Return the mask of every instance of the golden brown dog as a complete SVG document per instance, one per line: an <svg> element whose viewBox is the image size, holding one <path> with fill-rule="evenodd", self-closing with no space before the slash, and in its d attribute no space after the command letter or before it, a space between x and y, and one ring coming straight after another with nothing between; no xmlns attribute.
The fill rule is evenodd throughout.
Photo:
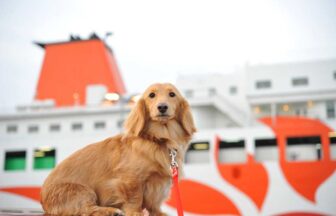
<svg viewBox="0 0 336 216"><path fill-rule="evenodd" d="M124 215L129 216L142 215L142 209L147 209L151 216L166 215L160 211L160 207L169 194L171 183L170 161L169 152L171 148L177 150L177 160L180 166L195 128L189 106L187 102L172 84L154 84L148 88L139 100L129 115L125 123L125 133L88 146L76 152L57 166L47 178L42 188L41 201L43 208L47 214L58 215Z"/></svg>

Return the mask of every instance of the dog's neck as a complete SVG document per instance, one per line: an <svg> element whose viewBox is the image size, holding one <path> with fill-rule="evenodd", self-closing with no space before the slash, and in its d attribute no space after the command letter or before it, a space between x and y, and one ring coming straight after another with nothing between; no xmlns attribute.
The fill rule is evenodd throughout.
<svg viewBox="0 0 336 216"><path fill-rule="evenodd" d="M185 132L179 123L174 119L172 119L165 123L164 124L160 122L154 121L150 121L147 126L144 130L142 134L142 138L149 139L159 144L163 144L170 145L167 147L174 148L175 148L179 145L187 145L190 139L188 136L186 136Z"/></svg>

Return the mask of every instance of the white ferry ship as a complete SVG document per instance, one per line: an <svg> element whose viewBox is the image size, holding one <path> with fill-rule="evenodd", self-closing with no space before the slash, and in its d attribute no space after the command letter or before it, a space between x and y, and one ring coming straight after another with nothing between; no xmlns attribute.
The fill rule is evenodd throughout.
<svg viewBox="0 0 336 216"><path fill-rule="evenodd" d="M323 60L265 65L247 65L232 74L216 74L185 76L180 76L175 83L190 103L198 130L186 155L185 174L180 183L180 187L185 215L336 215L336 131L336 59ZM41 213L40 198L40 188L44 180L53 167L79 148L121 132L123 122L132 106L136 101L137 96L127 94L112 51L99 37L93 35L86 41L72 36L70 41L44 44L37 44L46 51L34 100L31 105L20 105L15 112L0 113L0 214L17 213ZM176 215L175 201L172 197L162 207L171 215Z"/></svg>

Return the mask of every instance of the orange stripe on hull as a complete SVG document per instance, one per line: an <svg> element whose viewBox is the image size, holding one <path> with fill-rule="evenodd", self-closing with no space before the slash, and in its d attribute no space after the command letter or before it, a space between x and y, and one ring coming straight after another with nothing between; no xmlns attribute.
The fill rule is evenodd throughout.
<svg viewBox="0 0 336 216"><path fill-rule="evenodd" d="M330 144L328 134L333 130L318 120L299 117L276 117L272 122L272 118L264 118L259 120L273 129L277 139L280 157L280 165L285 177L288 182L297 192L310 201L315 202L315 194L319 186L328 178L329 178L336 168L336 161L330 161ZM323 156L321 161L308 161L294 162L286 161L286 153L287 137L299 137L301 136L320 136L322 144Z"/></svg>
<svg viewBox="0 0 336 216"><path fill-rule="evenodd" d="M40 202L40 197L41 187L10 187L6 188L0 188L0 192L1 191L18 195L26 197L36 201Z"/></svg>
<svg viewBox="0 0 336 216"><path fill-rule="evenodd" d="M252 200L260 210L262 207L268 188L269 181L267 172L263 165L259 163L255 162L253 155L248 154L248 162L245 164L219 164L218 155L219 144L220 140L219 137L216 137L215 150L216 148L215 155L218 170L222 177L231 184L240 190L252 199Z"/></svg>
<svg viewBox="0 0 336 216"><path fill-rule="evenodd" d="M274 216L326 216L323 214L312 213L302 212L295 212L291 213L287 213L276 215Z"/></svg>
<svg viewBox="0 0 336 216"><path fill-rule="evenodd" d="M191 213L209 215L221 215L225 214L236 215L240 215L239 211L231 200L226 197L225 195L210 187L206 185L190 180L181 180L179 185L181 194L182 203L185 211ZM171 198L167 202L167 204L175 208L177 204L176 205L175 195L172 191Z"/></svg>

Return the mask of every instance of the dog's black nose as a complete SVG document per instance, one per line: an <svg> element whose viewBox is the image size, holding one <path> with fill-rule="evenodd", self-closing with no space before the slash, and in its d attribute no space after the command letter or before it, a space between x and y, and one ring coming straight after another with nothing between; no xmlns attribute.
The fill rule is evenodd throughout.
<svg viewBox="0 0 336 216"><path fill-rule="evenodd" d="M160 113L163 114L167 111L168 107L168 105L164 103L160 103L157 107Z"/></svg>

